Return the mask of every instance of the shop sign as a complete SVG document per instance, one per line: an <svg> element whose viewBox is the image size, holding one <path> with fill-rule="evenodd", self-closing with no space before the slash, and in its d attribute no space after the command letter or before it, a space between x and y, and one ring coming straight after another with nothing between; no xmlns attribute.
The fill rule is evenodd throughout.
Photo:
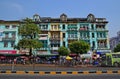
<svg viewBox="0 0 120 79"><path fill-rule="evenodd" d="M110 50L97 50L97 52L106 53L108 53L112 51Z"/></svg>
<svg viewBox="0 0 120 79"><path fill-rule="evenodd" d="M40 55L45 55L50 54L48 52L44 51L38 51L37 54Z"/></svg>
<svg viewBox="0 0 120 79"><path fill-rule="evenodd" d="M17 51L15 50L0 50L0 54L16 54Z"/></svg>

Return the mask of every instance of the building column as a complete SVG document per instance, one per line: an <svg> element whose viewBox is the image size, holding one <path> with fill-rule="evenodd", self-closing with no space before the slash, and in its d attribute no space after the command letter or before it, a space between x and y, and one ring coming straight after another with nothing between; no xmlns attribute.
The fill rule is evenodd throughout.
<svg viewBox="0 0 120 79"><path fill-rule="evenodd" d="M63 35L62 34L64 33L60 32L60 46L63 46Z"/></svg>

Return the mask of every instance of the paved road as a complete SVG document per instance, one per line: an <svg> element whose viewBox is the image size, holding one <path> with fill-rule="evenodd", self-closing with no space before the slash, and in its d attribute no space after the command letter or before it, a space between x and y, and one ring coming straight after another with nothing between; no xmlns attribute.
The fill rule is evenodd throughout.
<svg viewBox="0 0 120 79"><path fill-rule="evenodd" d="M0 79L120 79L120 75L118 74L119 75L115 74L109 75L105 74L101 75L93 75L95 74L91 75L13 75L15 74L10 75L0 74Z"/></svg>
<svg viewBox="0 0 120 79"><path fill-rule="evenodd" d="M8 66L4 65L0 65L0 70L15 70L28 71L81 71L85 70L83 71L88 70L101 70L99 71L106 70L120 70L120 68L112 67L64 67L52 66L48 66L50 65L46 66L42 66L32 65L27 66L29 65L16 65L18 66L14 65L16 66L8 65L10 66L6 65Z"/></svg>

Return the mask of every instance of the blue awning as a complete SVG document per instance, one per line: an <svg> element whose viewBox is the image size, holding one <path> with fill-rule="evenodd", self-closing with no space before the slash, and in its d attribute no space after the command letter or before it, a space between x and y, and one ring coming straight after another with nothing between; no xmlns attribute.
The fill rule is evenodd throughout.
<svg viewBox="0 0 120 79"><path fill-rule="evenodd" d="M101 52L96 52L96 54L100 54L99 55L103 53Z"/></svg>

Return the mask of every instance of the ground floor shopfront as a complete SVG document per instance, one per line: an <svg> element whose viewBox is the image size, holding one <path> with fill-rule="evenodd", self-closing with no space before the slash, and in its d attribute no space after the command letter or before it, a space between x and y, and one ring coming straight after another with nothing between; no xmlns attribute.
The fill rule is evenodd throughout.
<svg viewBox="0 0 120 79"><path fill-rule="evenodd" d="M19 52L16 50L0 50L0 63L8 63L8 64L13 62L17 64L24 64L22 63L26 64L25 63L27 64L28 62L31 63L54 63L54 60L57 60L59 56L57 55L59 54L48 53L45 51L40 52L40 51L35 54L34 54L31 56L30 57L27 51L27 53L25 52Z"/></svg>

